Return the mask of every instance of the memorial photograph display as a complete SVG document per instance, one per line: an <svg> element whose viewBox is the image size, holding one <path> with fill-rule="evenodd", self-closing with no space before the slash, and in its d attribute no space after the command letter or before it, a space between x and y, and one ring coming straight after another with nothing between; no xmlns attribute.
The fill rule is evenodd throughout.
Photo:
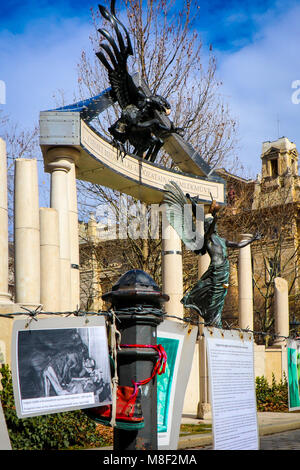
<svg viewBox="0 0 300 470"><path fill-rule="evenodd" d="M23 320L15 322L13 338L13 378L14 392L18 417L25 417L96 406L111 403L111 379L106 330L103 318L84 325L83 319L59 319L40 320L26 328Z"/></svg>
<svg viewBox="0 0 300 470"><path fill-rule="evenodd" d="M300 409L300 395L299 390L300 368L300 342L296 340L289 340L287 344L288 380L288 401L289 411L294 411Z"/></svg>

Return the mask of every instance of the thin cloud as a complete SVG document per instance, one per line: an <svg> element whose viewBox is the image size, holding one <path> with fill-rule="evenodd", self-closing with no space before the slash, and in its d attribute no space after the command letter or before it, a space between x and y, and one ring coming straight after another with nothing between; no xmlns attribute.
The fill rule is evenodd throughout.
<svg viewBox="0 0 300 470"><path fill-rule="evenodd" d="M261 2L257 0L240 2L233 0L224 3L218 0L201 2L197 24L206 46L211 42L219 60L219 76L223 84L223 92L233 114L238 118L241 140L241 156L244 162L251 165L256 172L260 171L260 154L262 142L284 135L300 144L298 125L300 106L292 103L291 96L294 91L291 87L293 81L300 79L297 57L300 40L299 22L300 8L295 0ZM39 112L56 106L53 94L60 90L65 90L65 104L70 104L77 89L77 73L76 68L82 49L90 50L89 35L91 31L89 3L67 0L56 2L31 0L24 3L14 0L14 14L5 12L1 5L0 60L0 80L4 80L6 85L6 99L5 112L21 125L30 126L37 124Z"/></svg>

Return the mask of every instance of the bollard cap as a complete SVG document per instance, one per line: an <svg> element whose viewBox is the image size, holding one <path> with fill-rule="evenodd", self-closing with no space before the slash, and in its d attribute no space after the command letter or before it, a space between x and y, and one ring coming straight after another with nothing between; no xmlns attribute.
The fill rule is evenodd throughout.
<svg viewBox="0 0 300 470"><path fill-rule="evenodd" d="M111 291L102 295L102 299L119 305L123 304L128 305L128 304L135 305L140 304L155 305L155 306L159 305L163 302L169 300L169 296L161 293L159 288L151 276L142 270L138 269L133 269L123 274L117 282L113 286Z"/></svg>

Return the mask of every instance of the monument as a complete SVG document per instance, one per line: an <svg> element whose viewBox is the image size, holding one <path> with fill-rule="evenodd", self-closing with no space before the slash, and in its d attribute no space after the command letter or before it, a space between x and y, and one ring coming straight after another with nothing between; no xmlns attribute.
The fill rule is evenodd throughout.
<svg viewBox="0 0 300 470"><path fill-rule="evenodd" d="M115 15L114 0L110 12L100 5L100 13L112 26L117 38L117 43L105 29L99 29L109 44L101 43L102 51L96 54L107 70L111 86L95 97L70 105L40 113L40 144L43 154L46 172L51 173L51 207L58 212L61 276L64 284L61 292L63 309L68 310L79 304L78 249L78 229L76 225L77 206L76 197L76 178L102 185L133 197L147 204L163 204L166 184L173 180L186 193L197 197L197 201L206 208L211 204L211 197L221 205L225 203L225 182L209 166L183 137L179 129L175 129L168 117L168 104L163 97L152 95L146 83L141 80L138 74L129 74L127 70L127 58L133 52L129 36L124 26ZM166 312L183 316L183 307L180 301L182 297L182 260L181 240L171 226L172 236L163 237L163 290L171 299L166 305ZM111 142L99 133L92 121L111 105L117 101L121 109L121 116L109 129L112 136ZM161 147L165 150L181 171L170 170L154 161ZM132 153L124 153L124 145L128 140L133 148ZM177 273L175 280L170 281L169 272Z"/></svg>
<svg viewBox="0 0 300 470"><path fill-rule="evenodd" d="M109 43L100 45L104 52L96 54L108 72L112 87L87 100L40 113L40 143L44 158L45 170L51 174L51 193L50 208L38 208L38 201L36 160L21 159L16 161L15 199L15 254L16 304L11 302L7 284L7 226L6 155L4 142L0 139L0 193L1 239L0 296L0 311L12 314L26 306L31 308L42 307L44 312L74 312L79 305L79 255L76 180L79 179L106 186L133 197L147 204L163 205L166 210L166 194L175 189L182 199L183 204L191 205L195 214L197 206L202 206L202 213L211 213L212 217L206 219L203 232L194 232L195 240L190 238L188 247L201 256L211 254L211 264L196 285L184 297L182 290L182 241L187 242L176 230L171 218L167 228L173 236L163 237L162 264L163 293L170 297L164 310L170 315L183 316L183 306L195 309L205 320L221 327L221 315L228 279L229 268L226 252L227 247L245 248L260 235L256 235L238 244L220 238L216 230L217 208L225 203L225 181L217 175L184 138L182 130L175 127L168 117L170 108L164 97L152 94L147 85L138 74L129 74L127 70L127 58L132 52L130 39L125 27L116 17L113 0L110 12L100 5L101 15L110 23L117 37L117 42L103 29L99 30ZM121 110L120 118L109 128L112 139L108 140L93 126L93 119L117 101ZM162 148L168 153L180 171L170 170L156 162L157 155ZM124 144L129 142L133 152L127 152ZM190 369L184 364L185 372L188 377ZM178 374L182 381L182 368ZM284 327L278 324L278 331ZM278 296L276 306L280 304ZM109 63L104 53L108 55Z"/></svg>
<svg viewBox="0 0 300 470"><path fill-rule="evenodd" d="M100 13L111 25L117 39L116 41L104 28L99 31L107 41L101 44L101 51L96 55L107 70L111 86L96 96L76 103L40 113L40 145L44 156L45 171L51 173L51 207L57 211L59 220L60 274L64 282L61 292L61 303L66 311L78 303L78 261L78 230L75 226L76 202L76 178L105 186L137 199L146 204L158 204L166 211L165 196L165 186L173 182L185 193L197 198L198 205L202 206L202 215L209 210L212 198L220 205L225 204L225 181L217 175L190 144L184 140L181 129L176 129L169 118L169 105L163 97L153 95L147 85L137 73L130 74L127 70L127 58L132 52L130 39L125 27L120 22L115 13L114 0L109 11L100 5ZM183 296L182 247L182 240L170 223L162 226L162 292L170 298L163 306L166 314L183 318L184 310L181 300ZM120 117L109 129L111 140L101 134L92 121L114 103L118 103L121 110ZM168 153L179 170L171 170L156 162L157 154L162 149ZM200 231L200 245L204 235L203 227ZM131 145L132 151L125 151L127 143ZM184 392L179 402L183 403ZM73 248L68 252L68 246Z"/></svg>

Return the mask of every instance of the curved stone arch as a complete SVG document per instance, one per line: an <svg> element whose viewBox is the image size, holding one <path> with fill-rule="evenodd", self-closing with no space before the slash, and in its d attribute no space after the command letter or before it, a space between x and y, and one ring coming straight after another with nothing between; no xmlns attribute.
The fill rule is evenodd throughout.
<svg viewBox="0 0 300 470"><path fill-rule="evenodd" d="M79 303L79 266L78 222L76 188L76 179L82 180L108 187L131 196L147 204L159 204L163 202L165 184L174 181L180 186L183 192L198 197L204 206L210 206L212 198L222 205L225 201L225 181L217 176L195 150L176 133L171 133L164 141L164 148L181 171L176 171L168 169L158 164L127 154L123 159L119 156L117 149L95 130L91 124L94 117L112 104L108 89L98 96L85 101L61 108L40 113L40 144L44 157L45 171L51 172L51 207L57 210L59 219L60 273L61 284L60 301L62 311L74 310ZM165 306L166 311L183 317L183 305L179 302L183 294L182 255L181 239L170 225L166 229L171 229L172 235L162 237L163 290L169 295L170 299ZM203 221L200 232L203 232Z"/></svg>
<svg viewBox="0 0 300 470"><path fill-rule="evenodd" d="M193 196L199 196L199 201L207 204L211 202L211 196L219 203L223 204L225 200L224 180L215 176L209 178L168 169L162 166L129 154L122 158L118 155L118 151L85 120L80 117L80 113L67 111L60 112L54 111L40 113L40 144L43 152L45 164L45 170L49 172L48 163L50 163L48 150L58 147L73 147L79 151L79 156L76 160L76 178L111 188L134 197L146 203L160 203L163 199L163 189L165 184L173 180L186 192ZM184 164L185 168L187 164L187 158Z"/></svg>

